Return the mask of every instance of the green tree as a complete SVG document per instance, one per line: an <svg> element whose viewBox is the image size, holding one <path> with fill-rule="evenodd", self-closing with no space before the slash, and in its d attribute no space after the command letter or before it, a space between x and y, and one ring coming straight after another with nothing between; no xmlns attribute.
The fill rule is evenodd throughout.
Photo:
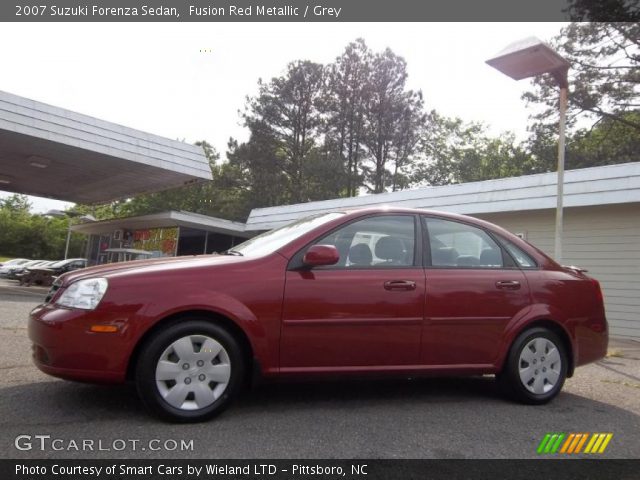
<svg viewBox="0 0 640 480"><path fill-rule="evenodd" d="M290 187L289 179L284 170L284 153L279 147L279 143L271 136L269 128L261 122L254 122L251 126L251 134L248 142L240 143L231 138L228 145L227 156L229 167L235 171L237 180L236 184L244 210L247 215L252 208L272 206L289 203L290 199L289 195Z"/></svg>
<svg viewBox="0 0 640 480"><path fill-rule="evenodd" d="M511 133L506 133L494 138L482 136L474 139L474 146L457 152L457 181L461 183L527 175L535 173L539 173L540 169L534 158L526 151L524 147L516 143L515 136Z"/></svg>
<svg viewBox="0 0 640 480"><path fill-rule="evenodd" d="M413 185L443 185L525 175L544 171L535 157L530 154L525 145L519 144L512 133L504 133L497 137L489 136L484 125L477 123L467 123L459 118L447 118L432 110L428 116L420 146L422 155L415 168L411 180Z"/></svg>
<svg viewBox="0 0 640 480"><path fill-rule="evenodd" d="M8 197L0 199L0 208L15 216L22 216L29 215L31 205L26 195L14 194Z"/></svg>
<svg viewBox="0 0 640 480"><path fill-rule="evenodd" d="M252 132L266 130L263 134L273 139L277 143L276 152L279 160L274 167L279 168L287 176L288 194L291 201L295 203L310 200L310 195L305 186L307 182L304 177L309 159L310 152L317 147L322 123L322 119L319 107L324 89L324 69L322 65L308 61L297 61L289 64L284 75L273 78L267 83L260 80L258 84L259 91L257 96L249 98L244 115L245 124Z"/></svg>
<svg viewBox="0 0 640 480"><path fill-rule="evenodd" d="M365 179L360 168L365 153L363 146L366 109L370 99L370 82L373 54L367 46L363 39L358 39L348 45L342 55L336 58L335 62L327 67L327 87L324 97L323 109L326 115L326 145L331 154L340 159L344 169L345 177L346 196L356 196Z"/></svg>
<svg viewBox="0 0 640 480"><path fill-rule="evenodd" d="M569 16L572 21L580 22L593 21L598 22L609 21L640 22L640 12L636 0L569 0L567 9Z"/></svg>
<svg viewBox="0 0 640 480"><path fill-rule="evenodd" d="M406 169L410 169L410 159L415 150L419 137L419 128L423 121L423 100L421 92L406 90L406 83L408 75L406 61L394 53L389 48L375 55L373 59L370 80L370 94L365 117L365 128L364 143L372 160L372 167L364 171L368 181L367 188L373 193L383 193L390 182L394 190L402 181L397 175ZM388 170L391 164L393 171Z"/></svg>
<svg viewBox="0 0 640 480"><path fill-rule="evenodd" d="M55 260L63 258L64 254L68 224L68 219L60 218L51 218L29 212L32 206L25 195L14 195L0 200L0 254L7 256ZM70 256L82 256L85 243L84 235L72 235L69 250Z"/></svg>
<svg viewBox="0 0 640 480"><path fill-rule="evenodd" d="M567 151L567 162L568 168L582 168L597 165L605 165L640 161L640 133L627 123L614 120L610 118L605 118L594 127L590 129L579 129L569 140ZM622 117L632 123L640 123L640 111L625 113Z"/></svg>
<svg viewBox="0 0 640 480"><path fill-rule="evenodd" d="M640 135L637 130L626 123L616 121L610 118L604 118L589 128L582 128L567 137L565 165L567 169L574 169L638 161L640 149ZM532 134L528 142L528 148L534 156L539 167L540 171L555 171L557 159L557 133L554 128L539 123L534 126ZM640 112L630 112L624 115L630 122L640 122Z"/></svg>

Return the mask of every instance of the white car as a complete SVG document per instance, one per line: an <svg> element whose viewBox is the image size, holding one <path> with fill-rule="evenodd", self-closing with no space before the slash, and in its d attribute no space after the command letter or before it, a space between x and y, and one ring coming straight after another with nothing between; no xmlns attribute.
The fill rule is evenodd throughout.
<svg viewBox="0 0 640 480"><path fill-rule="evenodd" d="M0 264L0 277L5 277L14 269L25 265L29 262L31 262L31 260L20 258L9 260Z"/></svg>

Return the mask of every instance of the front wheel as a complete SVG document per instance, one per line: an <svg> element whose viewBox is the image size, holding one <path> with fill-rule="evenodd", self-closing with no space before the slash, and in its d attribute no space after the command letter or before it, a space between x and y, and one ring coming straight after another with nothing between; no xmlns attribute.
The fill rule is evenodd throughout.
<svg viewBox="0 0 640 480"><path fill-rule="evenodd" d="M216 415L226 408L241 387L245 369L242 351L234 337L224 327L202 320L193 319L182 321L156 333L142 348L136 368L136 383L138 392L145 406L153 413L166 420L180 422L194 422L206 420Z"/></svg>
<svg viewBox="0 0 640 480"><path fill-rule="evenodd" d="M517 337L512 345L502 371L497 377L498 382L507 393L518 401L529 404L543 404L548 402L558 395L562 388L566 377L568 364L567 352L561 339L553 332L545 328L537 327L525 331Z"/></svg>

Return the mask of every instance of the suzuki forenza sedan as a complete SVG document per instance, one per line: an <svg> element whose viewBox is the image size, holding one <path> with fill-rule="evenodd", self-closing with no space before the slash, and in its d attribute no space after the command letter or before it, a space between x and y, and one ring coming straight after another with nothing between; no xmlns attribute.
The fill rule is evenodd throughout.
<svg viewBox="0 0 640 480"><path fill-rule="evenodd" d="M513 397L529 404L542 404L555 397L576 367L604 357L609 336L600 285L577 268L564 268L525 241L494 225L469 217L438 212L389 208L321 213L253 238L220 255L156 259L93 267L59 276L44 303L31 311L29 329L35 363L43 372L66 379L105 383L135 382L143 403L158 416L175 421L198 421L212 417L226 407L255 372L266 378L380 374L403 376L495 374L499 384Z"/></svg>

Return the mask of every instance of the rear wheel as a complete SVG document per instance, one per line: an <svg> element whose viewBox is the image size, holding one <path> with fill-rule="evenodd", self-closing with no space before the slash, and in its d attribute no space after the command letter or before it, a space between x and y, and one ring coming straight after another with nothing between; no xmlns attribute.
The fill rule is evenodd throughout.
<svg viewBox="0 0 640 480"><path fill-rule="evenodd" d="M545 328L538 327L527 330L518 336L511 347L502 372L497 377L498 382L507 393L518 401L529 404L542 404L549 401L559 394L566 378L568 363L567 353L563 343L557 334Z"/></svg>
<svg viewBox="0 0 640 480"><path fill-rule="evenodd" d="M143 402L151 412L167 420L179 422L193 422L206 420L218 414L227 407L241 387L245 366L241 348L233 336L221 326L203 320L191 319L173 325L155 334L142 348L136 368L136 383L139 394Z"/></svg>

